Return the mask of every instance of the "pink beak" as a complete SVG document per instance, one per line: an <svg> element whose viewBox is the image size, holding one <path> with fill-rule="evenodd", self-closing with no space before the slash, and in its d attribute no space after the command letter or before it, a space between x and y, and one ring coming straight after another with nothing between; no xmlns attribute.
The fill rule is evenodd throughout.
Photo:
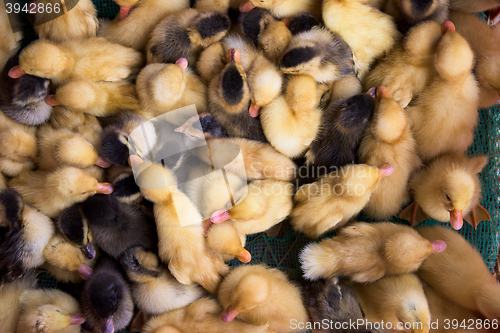
<svg viewBox="0 0 500 333"><path fill-rule="evenodd" d="M182 68L184 72L188 66L188 63L187 59L183 58L178 59L175 63L176 64Z"/></svg>
<svg viewBox="0 0 500 333"><path fill-rule="evenodd" d="M455 230L459 230L462 228L463 224L463 222L462 211L458 211L454 209L450 213L450 222L452 226Z"/></svg>
<svg viewBox="0 0 500 333"><path fill-rule="evenodd" d="M222 320L225 322L230 322L235 319L235 318L239 313L239 311L233 309L233 308L229 306L229 307L224 310L222 314Z"/></svg>
<svg viewBox="0 0 500 333"><path fill-rule="evenodd" d="M87 281L91 278L93 274L93 270L89 266L84 263L82 263L77 270L78 273L83 280Z"/></svg>
<svg viewBox="0 0 500 333"><path fill-rule="evenodd" d="M107 168L111 167L111 163L107 162L107 161L100 157L99 157L96 163L94 164L102 168Z"/></svg>
<svg viewBox="0 0 500 333"><path fill-rule="evenodd" d="M102 320L101 333L114 333L114 327L113 318L112 316Z"/></svg>
<svg viewBox="0 0 500 333"><path fill-rule="evenodd" d="M121 20L125 19L128 15L132 7L120 6L119 17L120 21Z"/></svg>
<svg viewBox="0 0 500 333"><path fill-rule="evenodd" d="M20 68L20 66L19 65L11 68L8 73L8 76L14 79L16 79L26 74L26 72Z"/></svg>
<svg viewBox="0 0 500 333"><path fill-rule="evenodd" d="M48 95L45 101L49 106L56 106L61 104L56 100L56 95L52 94L50 95Z"/></svg>
<svg viewBox="0 0 500 333"><path fill-rule="evenodd" d="M455 31L455 25L450 21L445 21L442 25L442 31L443 35L450 31Z"/></svg>
<svg viewBox="0 0 500 333"><path fill-rule="evenodd" d="M210 219L212 223L221 223L227 220L231 219L231 217L228 212L227 210L220 210L213 213Z"/></svg>
<svg viewBox="0 0 500 333"><path fill-rule="evenodd" d="M381 177L383 178L389 176L393 173L394 169L394 167L392 165L386 164L379 168L379 169L381 172Z"/></svg>
<svg viewBox="0 0 500 333"><path fill-rule="evenodd" d="M113 190L112 184L108 183L98 183L96 192L98 193L105 194L110 194L114 191Z"/></svg>
<svg viewBox="0 0 500 333"><path fill-rule="evenodd" d="M432 245L432 252L434 253L438 253L442 252L447 248L447 244L444 241L440 240L436 240L431 243Z"/></svg>
<svg viewBox="0 0 500 333"><path fill-rule="evenodd" d="M73 314L70 314L70 325L79 325L83 324L86 320L85 316L81 313L77 313Z"/></svg>
<svg viewBox="0 0 500 333"><path fill-rule="evenodd" d="M259 116L260 108L261 107L255 104L256 103L251 103L249 109L249 114L254 118L258 116Z"/></svg>

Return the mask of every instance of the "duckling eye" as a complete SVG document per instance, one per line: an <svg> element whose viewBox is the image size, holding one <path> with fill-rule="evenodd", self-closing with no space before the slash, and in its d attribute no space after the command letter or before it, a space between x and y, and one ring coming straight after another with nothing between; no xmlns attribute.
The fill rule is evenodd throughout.
<svg viewBox="0 0 500 333"><path fill-rule="evenodd" d="M82 192L82 195L84 195L88 193L89 192Z"/></svg>
<svg viewBox="0 0 500 333"><path fill-rule="evenodd" d="M446 199L451 202L451 197L450 199L449 195L446 194Z"/></svg>
<svg viewBox="0 0 500 333"><path fill-rule="evenodd" d="M55 310L56 312L61 313L61 311L59 310Z"/></svg>

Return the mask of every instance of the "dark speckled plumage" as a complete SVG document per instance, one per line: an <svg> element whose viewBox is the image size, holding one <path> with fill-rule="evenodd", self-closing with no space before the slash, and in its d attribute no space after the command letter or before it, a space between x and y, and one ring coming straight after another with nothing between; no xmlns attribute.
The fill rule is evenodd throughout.
<svg viewBox="0 0 500 333"><path fill-rule="evenodd" d="M399 31L406 34L410 28L422 21L433 20L442 23L448 18L449 10L449 0L390 0L387 4L388 11L387 12L394 17Z"/></svg>
<svg viewBox="0 0 500 333"><path fill-rule="evenodd" d="M312 14L308 13L304 13L302 14L297 16L291 19L290 23L289 28L293 35L306 31L308 31L315 27L319 27L320 25L320 21Z"/></svg>
<svg viewBox="0 0 500 333"><path fill-rule="evenodd" d="M260 34L264 29L266 24L269 20L273 20L272 16L268 10L261 8L256 7L251 10L247 13L241 14L239 21L239 28L243 35L257 47L259 46L258 39Z"/></svg>

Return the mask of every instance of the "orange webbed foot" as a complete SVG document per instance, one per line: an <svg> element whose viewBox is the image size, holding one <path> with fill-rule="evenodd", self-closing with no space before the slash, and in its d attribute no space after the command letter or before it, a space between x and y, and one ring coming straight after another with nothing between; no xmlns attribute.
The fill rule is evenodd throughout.
<svg viewBox="0 0 500 333"><path fill-rule="evenodd" d="M466 216L465 215L464 220L476 229L477 229L478 224L483 221L487 221L491 220L491 216L488 212L482 205L478 204L476 207L472 208L471 212Z"/></svg>
<svg viewBox="0 0 500 333"><path fill-rule="evenodd" d="M429 217L420 207L417 202L412 202L411 204L406 207L400 212L399 217L401 219L408 221L412 227L414 227L424 220L429 219Z"/></svg>

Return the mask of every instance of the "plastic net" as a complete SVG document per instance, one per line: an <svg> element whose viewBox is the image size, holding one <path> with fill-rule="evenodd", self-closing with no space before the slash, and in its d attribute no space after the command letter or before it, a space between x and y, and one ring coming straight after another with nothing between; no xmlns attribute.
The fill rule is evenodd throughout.
<svg viewBox="0 0 500 333"><path fill-rule="evenodd" d="M499 221L500 202L499 171L500 141L500 105L491 108L478 110L480 116L473 145L467 153L472 156L486 155L490 157L489 162L481 174L483 196L481 203L490 213L492 221L480 223L476 230L465 222L463 227L459 232L475 247L480 251L487 266L493 271L498 252L500 226ZM274 238L269 237L264 233L248 236L246 248L252 255L252 263L264 263L271 267L277 267L291 277L296 279L300 274L298 255L301 249L310 241L304 235L295 233L285 221L280 232L281 236ZM111 0L93 0L99 13L100 18L114 18L118 12L118 6ZM51 277L45 273L40 273L38 277L39 285L44 288L57 288L57 282ZM24 46L36 37L34 30L26 28ZM451 228L451 224L428 220L420 224L424 226L440 225ZM234 259L229 265L236 266L242 263ZM397 218L392 221L399 223L408 223ZM360 215L359 220L371 222L365 217ZM325 237L333 236L335 233L329 233ZM129 332L129 330L122 330L121 333Z"/></svg>

